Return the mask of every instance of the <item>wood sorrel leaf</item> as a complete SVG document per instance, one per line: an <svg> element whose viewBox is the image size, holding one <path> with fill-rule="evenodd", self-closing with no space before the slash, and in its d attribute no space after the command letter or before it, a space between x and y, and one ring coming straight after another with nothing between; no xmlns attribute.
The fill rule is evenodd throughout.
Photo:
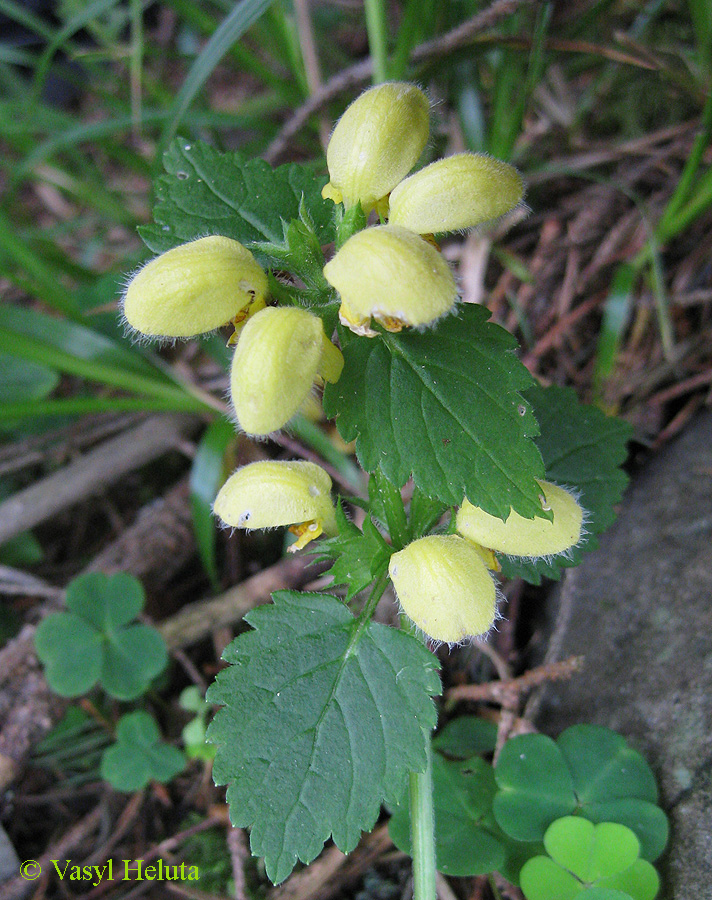
<svg viewBox="0 0 712 900"><path fill-rule="evenodd" d="M274 594L275 604L254 610L246 618L255 630L239 636L223 653L230 666L220 674L206 696L209 702L223 705L208 730L207 738L218 745L214 768L215 782L229 784L227 795L232 823L241 827L251 826L251 847L254 854L264 856L267 875L276 884L288 877L298 859L307 864L316 857L330 835L344 853L354 849L363 831L373 828L383 802L396 803L402 795L408 771L424 771L426 760L426 733L435 725L436 713L430 696L440 693L436 658L412 637L396 629L355 619L340 601L329 595L285 591Z"/></svg>
<svg viewBox="0 0 712 900"><path fill-rule="evenodd" d="M374 338L352 337L341 331L345 365L339 382L325 388L324 405L328 417L335 417L340 432L346 440L356 439L356 453L363 467L371 473L379 466L391 481L400 486L411 476L423 492L450 505L460 505L464 496L493 515L505 519L511 508L527 518L542 514L537 478L543 478L543 462L533 440L539 430L530 408L519 392L534 386L532 377L511 351L516 345L515 339L503 329L488 322L489 312L480 306L464 305L457 315L445 317L433 329L380 335Z"/></svg>

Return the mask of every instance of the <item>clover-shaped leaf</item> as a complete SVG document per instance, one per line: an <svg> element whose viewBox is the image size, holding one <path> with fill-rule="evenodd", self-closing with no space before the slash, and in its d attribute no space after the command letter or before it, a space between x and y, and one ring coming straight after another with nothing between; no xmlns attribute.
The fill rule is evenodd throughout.
<svg viewBox="0 0 712 900"><path fill-rule="evenodd" d="M640 842L642 858L652 861L660 855L667 841L668 826L665 814L656 804L657 790L653 774L643 757L627 745L623 737L605 728L591 725L576 725L563 732L556 741L543 735L526 735L513 738L505 745L494 771L499 791L494 800L494 814L501 828L517 840L541 840L547 827L557 818L573 813L593 822L613 821L632 829Z"/></svg>
<svg viewBox="0 0 712 900"><path fill-rule="evenodd" d="M99 682L106 692L121 700L130 700L144 693L152 681L167 665L167 651L165 642L157 629L138 623L131 624L143 607L144 595L140 582L126 574L120 573L110 577L99 573L90 573L77 578L67 587L66 604L69 611L50 615L38 627L35 639L36 653L45 666L45 673L52 690L62 696L73 697L85 693Z"/></svg>
<svg viewBox="0 0 712 900"><path fill-rule="evenodd" d="M659 878L653 866L648 862L639 858L640 844L633 831L618 823L606 822L595 825L586 819L574 816L565 816L553 822L546 831L544 845L548 856L537 856L525 863L520 874L520 886L528 900L572 900L580 896L582 900L610 900L620 897L636 900L653 900L659 890Z"/></svg>
<svg viewBox="0 0 712 900"><path fill-rule="evenodd" d="M209 761L214 759L216 750L215 745L206 742L207 719L212 707L205 700L199 688L195 685L191 685L182 691L179 698L179 704L184 710L195 713L195 717L185 725L181 734L187 755L192 758L197 758Z"/></svg>
<svg viewBox="0 0 712 900"><path fill-rule="evenodd" d="M168 782L185 767L185 757L178 749L161 741L159 729L154 719L142 710L124 716L119 720L116 730L117 742L105 751L102 758L100 771L102 777L118 790L126 792L131 792L142 789L152 780L164 783Z"/></svg>

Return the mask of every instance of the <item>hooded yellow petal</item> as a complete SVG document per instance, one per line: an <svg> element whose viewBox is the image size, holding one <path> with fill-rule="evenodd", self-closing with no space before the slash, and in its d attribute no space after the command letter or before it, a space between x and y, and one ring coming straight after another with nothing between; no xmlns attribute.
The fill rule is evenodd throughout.
<svg viewBox="0 0 712 900"><path fill-rule="evenodd" d="M263 304L267 289L267 276L249 251L238 242L221 236L211 236L196 240L167 251L146 264L130 281L123 298L123 315L132 328L148 336L167 337L188 337L211 331L229 322L249 307Z"/></svg>
<svg viewBox="0 0 712 900"><path fill-rule="evenodd" d="M553 521L542 518L525 519L513 510L505 522L489 514L465 500L457 515L457 529L464 537L493 550L511 555L534 558L562 553L576 545L580 541L583 521L583 510L575 498L564 489L548 482L538 481L542 494L542 507L553 512Z"/></svg>
<svg viewBox="0 0 712 900"><path fill-rule="evenodd" d="M516 169L504 162L482 154L463 153L440 159L407 178L394 189L390 197L389 223L407 228L421 234L436 233L467 229L498 218L515 208L523 199L524 183Z"/></svg>
<svg viewBox="0 0 712 900"><path fill-rule="evenodd" d="M466 637L485 634L490 628L496 615L496 591L495 584L479 554L468 542L456 535L429 535L413 542L391 557L389 571L397 595L404 612L425 633L436 640L450 643L462 641Z"/></svg>

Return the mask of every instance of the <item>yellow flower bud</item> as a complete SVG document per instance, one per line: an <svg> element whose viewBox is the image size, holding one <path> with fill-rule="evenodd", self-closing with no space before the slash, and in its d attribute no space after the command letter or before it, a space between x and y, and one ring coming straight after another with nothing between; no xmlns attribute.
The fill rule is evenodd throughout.
<svg viewBox="0 0 712 900"><path fill-rule="evenodd" d="M123 298L123 315L132 328L148 336L187 337L208 332L264 306L264 298L267 291L267 276L249 251L238 242L222 236L208 236L171 249L146 264L130 281Z"/></svg>
<svg viewBox="0 0 712 900"><path fill-rule="evenodd" d="M341 196L345 205L349 207L360 201L365 212L369 212L378 201L389 193L414 166L421 154L427 141L429 129L429 102L424 93L413 84L393 82L380 84L361 94L346 110L335 127L327 147L327 163L331 181L324 190L324 196L338 201Z"/></svg>
<svg viewBox="0 0 712 900"><path fill-rule="evenodd" d="M227 525L247 530L269 528L288 525L300 539L290 547L290 552L299 549L321 534L334 535L338 532L330 493L332 485L331 479L324 469L310 462L302 461L283 462L279 461L260 461L243 467L230 476L218 494L214 506L214 513Z"/></svg>
<svg viewBox="0 0 712 900"><path fill-rule="evenodd" d="M469 228L496 219L515 208L522 201L524 190L523 181L515 168L501 161L482 154L460 153L437 161L402 181L393 191L390 197L389 223L402 226L421 234L445 232Z"/></svg>
<svg viewBox="0 0 712 900"><path fill-rule="evenodd" d="M238 423L250 435L266 435L283 427L299 409L306 399L317 375L330 382L338 381L343 365L343 355L325 336L321 319L303 309L295 307L277 308L270 307L259 312L247 322L240 335L231 369L231 395Z"/></svg>
<svg viewBox="0 0 712 900"><path fill-rule="evenodd" d="M542 508L553 512L553 521L540 517L527 520L512 510L505 522L475 506L465 499L456 519L457 529L464 537L486 547L509 555L534 558L559 554L575 546L581 538L583 519L583 510L575 498L567 491L553 484L538 480L542 493Z"/></svg>
<svg viewBox="0 0 712 900"><path fill-rule="evenodd" d="M389 331L399 331L404 326L417 326L429 324L452 309L456 301L457 289L453 275L443 256L430 244L414 232L393 225L385 225L365 229L353 235L324 268L324 276L341 296L340 320L358 334L374 335L369 326L372 316Z"/></svg>
<svg viewBox="0 0 712 900"><path fill-rule="evenodd" d="M458 642L469 636L482 635L490 629L496 614L496 586L479 554L467 541L456 535L429 535L413 542L391 557L388 571L403 610L420 629L435 640L449 643Z"/></svg>

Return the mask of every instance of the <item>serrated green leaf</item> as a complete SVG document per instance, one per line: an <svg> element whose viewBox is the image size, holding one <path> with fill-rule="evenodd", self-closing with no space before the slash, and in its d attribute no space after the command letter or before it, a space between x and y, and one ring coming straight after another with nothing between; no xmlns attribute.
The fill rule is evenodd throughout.
<svg viewBox="0 0 712 900"><path fill-rule="evenodd" d="M320 197L324 179L316 177L308 167L292 164L273 169L261 159L247 160L238 152L221 153L202 141L176 138L164 155L165 174L156 181L157 203L153 211L156 224L142 227L139 231L146 244L158 254L185 242L210 234L223 235L247 245L261 241L281 243L283 238L283 223L298 219L302 197L322 244L333 240L332 203ZM256 258L266 261L257 251Z"/></svg>
<svg viewBox="0 0 712 900"><path fill-rule="evenodd" d="M453 876L470 876L488 873L502 868L506 857L505 840L492 815L492 799L496 790L492 768L489 764L476 757L466 762L447 761L436 752L433 759L434 806L437 869L445 874ZM407 854L412 852L408 803L406 795L395 810L389 824L389 833L396 847Z"/></svg>
<svg viewBox="0 0 712 900"><path fill-rule="evenodd" d="M547 480L572 489L579 495L579 501L586 511L585 536L578 546L565 555L533 561L501 557L503 575L510 578L521 577L534 584L539 584L543 576L557 580L565 568L579 565L584 553L598 547L597 535L606 530L616 518L615 506L621 499L628 477L620 467L627 457L627 444L632 434L632 428L623 420L606 415L597 408L579 402L574 391L568 388L538 386L526 391L525 397L531 404L542 433L535 440L544 461Z"/></svg>
<svg viewBox="0 0 712 900"><path fill-rule="evenodd" d="M216 783L229 783L227 795L233 824L251 828L252 852L264 857L268 876L276 884L288 876L299 858L306 864L315 858L330 835L342 852L354 849L362 831L374 827L382 801L397 802L403 792L407 771L423 771L426 763L426 733L434 726L436 715L431 696L440 692L436 658L414 638L393 628L354 619L346 607L333 596L284 591L274 595L275 604L252 611L246 618L254 630L238 637L225 651L224 658L231 664L208 690L207 701L224 705L208 729L208 739L218 745L214 769Z"/></svg>
<svg viewBox="0 0 712 900"><path fill-rule="evenodd" d="M338 536L320 542L313 552L318 553L320 559L335 559L334 563L327 573L333 577L334 583L347 585L346 602L374 581L380 571L386 570L392 550L369 517L364 520L363 531L347 519L339 502L336 512L337 525L339 530Z"/></svg>
<svg viewBox="0 0 712 900"><path fill-rule="evenodd" d="M102 757L100 771L102 777L118 790L128 792L139 790L147 785L151 779L164 783L176 776L185 766L185 757L178 749L160 741L160 731L154 719L146 712L138 711L124 716L120 719L116 729L117 742L106 750Z"/></svg>
<svg viewBox="0 0 712 900"><path fill-rule="evenodd" d="M412 475L417 488L449 505L459 505L465 496L491 514L505 519L512 508L527 518L542 514L537 478L544 478L544 466L533 440L539 429L530 409L519 392L532 387L532 377L514 355L515 339L505 330L487 321L490 313L482 307L464 304L457 314L449 316L427 331L406 330L398 334L382 333L377 338L351 337L341 332L345 366L338 383L325 386L324 407L328 417L335 417L340 432L346 440L356 440L356 453L364 469L373 473L378 466L393 484L402 485Z"/></svg>

